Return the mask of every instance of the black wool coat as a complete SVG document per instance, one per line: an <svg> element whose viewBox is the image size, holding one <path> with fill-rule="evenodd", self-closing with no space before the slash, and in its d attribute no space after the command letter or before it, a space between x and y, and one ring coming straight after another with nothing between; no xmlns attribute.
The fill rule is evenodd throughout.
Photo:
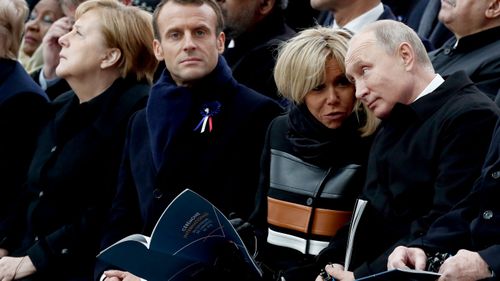
<svg viewBox="0 0 500 281"><path fill-rule="evenodd" d="M116 185L117 174L124 142L127 122L132 113L145 106L149 91L149 85L119 78L106 91L89 101L81 104L74 92L67 92L56 99L53 104L53 116L43 130L39 138L33 160L29 169L25 199L24 212L19 214L17 224L11 228L11 234L7 236L8 248L13 255L20 256L28 255L38 271L29 280L90 280L93 273L94 262L98 249L102 220L110 204Z"/></svg>

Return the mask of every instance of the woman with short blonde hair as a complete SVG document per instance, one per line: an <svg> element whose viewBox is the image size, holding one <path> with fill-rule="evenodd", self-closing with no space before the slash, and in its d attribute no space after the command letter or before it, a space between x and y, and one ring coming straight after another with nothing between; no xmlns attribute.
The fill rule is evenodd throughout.
<svg viewBox="0 0 500 281"><path fill-rule="evenodd" d="M272 280L312 280L318 275L314 262L315 256L326 247L339 228L349 221L356 197L362 189L369 150L378 121L355 98L355 86L346 78L344 59L351 36L347 31L317 26L302 31L280 46L274 72L274 76L279 93L292 102L288 114L275 118L269 127L262 157L262 169L256 209L250 219L251 224L255 226L258 242L257 257Z"/></svg>

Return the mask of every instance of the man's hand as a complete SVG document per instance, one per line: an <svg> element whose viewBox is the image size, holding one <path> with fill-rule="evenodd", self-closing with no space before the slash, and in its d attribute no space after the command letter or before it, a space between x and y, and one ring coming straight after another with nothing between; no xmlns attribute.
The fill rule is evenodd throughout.
<svg viewBox="0 0 500 281"><path fill-rule="evenodd" d="M20 279L27 276L34 274L36 270L29 256L19 257L13 257L5 256L0 259L0 280L4 281L8 281Z"/></svg>
<svg viewBox="0 0 500 281"><path fill-rule="evenodd" d="M9 254L8 250L1 248L0 249L0 258L1 258L8 255Z"/></svg>
<svg viewBox="0 0 500 281"><path fill-rule="evenodd" d="M397 246L394 250L389 256L387 266L388 269L401 268L411 268L419 270L425 270L426 266L426 262L427 258L425 253L422 249L418 248L410 248L402 246Z"/></svg>
<svg viewBox="0 0 500 281"><path fill-rule="evenodd" d="M103 280L106 281L138 281L142 280L138 277L128 272L117 270L108 270L104 272L104 275L107 277Z"/></svg>
<svg viewBox="0 0 500 281"><path fill-rule="evenodd" d="M478 280L486 278L491 277L491 273L488 265L481 257L477 252L473 252L466 250L459 250L457 254L445 260L441 266L439 272L442 276L437 281L446 281L450 280L459 281L467 281Z"/></svg>
<svg viewBox="0 0 500 281"><path fill-rule="evenodd" d="M55 70L59 62L59 54L61 47L58 42L59 38L69 32L72 28L73 24L73 20L69 17L62 17L53 23L45 35L42 42L44 64L43 69L43 74L46 79L52 79L56 77Z"/></svg>
<svg viewBox="0 0 500 281"><path fill-rule="evenodd" d="M339 264L327 264L324 269L331 277L333 277L335 281L351 281L355 280L353 272L349 271L345 271L343 266ZM323 277L319 274L315 281L324 281Z"/></svg>

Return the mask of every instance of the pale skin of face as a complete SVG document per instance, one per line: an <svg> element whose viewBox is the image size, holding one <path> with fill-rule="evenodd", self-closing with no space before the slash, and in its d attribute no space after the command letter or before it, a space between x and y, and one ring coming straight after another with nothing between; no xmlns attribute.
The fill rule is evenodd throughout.
<svg viewBox="0 0 500 281"><path fill-rule="evenodd" d="M173 2L169 2L162 7L158 17L158 27L160 35L160 40L155 39L153 43L154 47L155 55L159 60L164 60L167 68L171 76L178 86L190 86L213 71L218 62L218 57L224 50L224 44L225 36L223 32L217 33L216 29L217 21L216 14L209 5L205 4L201 6L191 5L181 5Z"/></svg>
<svg viewBox="0 0 500 281"><path fill-rule="evenodd" d="M115 64L119 59L121 55L120 49L114 48L109 48L105 40L100 23L100 16L95 10L90 10L82 15L75 23L71 31L60 37L58 41L61 47L59 55L60 60L56 70L56 74L67 81L80 99L81 102L88 100L103 92L120 76L119 72Z"/></svg>
<svg viewBox="0 0 500 281"><path fill-rule="evenodd" d="M499 9L498 6L499 5L498 0L441 0L441 9L438 15L439 20L454 33L457 38L460 38L480 31L488 28L490 26L485 26L485 22L488 10L491 12L496 8L497 14Z"/></svg>
<svg viewBox="0 0 500 281"><path fill-rule="evenodd" d="M396 103L410 104L418 94L413 90L415 85L410 72L408 71L406 50L404 54L399 50L393 54L389 54L381 46L377 45L373 32L363 33L363 36L356 36L351 39L346 57L346 73L350 80L354 82L356 87L356 97L362 101L378 118L385 118L389 115Z"/></svg>
<svg viewBox="0 0 500 281"><path fill-rule="evenodd" d="M310 113L327 128L332 129L339 128L345 120L352 112L355 102L354 89L354 85L350 83L336 61L333 59L328 59L325 65L325 79L324 83L318 86L306 94L304 101Z"/></svg>
<svg viewBox="0 0 500 281"><path fill-rule="evenodd" d="M64 16L63 12L59 5L57 0L41 0L34 8L30 15L30 17L25 26L25 34L23 38L23 51L26 55L31 56L41 44L44 36L47 32L52 23L58 19Z"/></svg>

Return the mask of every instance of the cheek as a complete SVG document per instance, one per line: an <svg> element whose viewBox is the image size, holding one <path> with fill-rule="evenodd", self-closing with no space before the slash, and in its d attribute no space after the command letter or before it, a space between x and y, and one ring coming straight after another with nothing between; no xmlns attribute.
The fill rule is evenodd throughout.
<svg viewBox="0 0 500 281"><path fill-rule="evenodd" d="M356 100L355 93L355 87L353 86L349 87L343 88L337 90L339 94L339 98L340 98L342 103L345 104L354 104Z"/></svg>
<svg viewBox="0 0 500 281"><path fill-rule="evenodd" d="M304 99L304 102L307 108L311 114L316 115L318 114L323 105L320 95L316 94L310 94L310 93L306 95Z"/></svg>
<svg viewBox="0 0 500 281"><path fill-rule="evenodd" d="M42 23L40 25L40 33L39 31L40 37L44 38L43 37L47 32L51 25Z"/></svg>

